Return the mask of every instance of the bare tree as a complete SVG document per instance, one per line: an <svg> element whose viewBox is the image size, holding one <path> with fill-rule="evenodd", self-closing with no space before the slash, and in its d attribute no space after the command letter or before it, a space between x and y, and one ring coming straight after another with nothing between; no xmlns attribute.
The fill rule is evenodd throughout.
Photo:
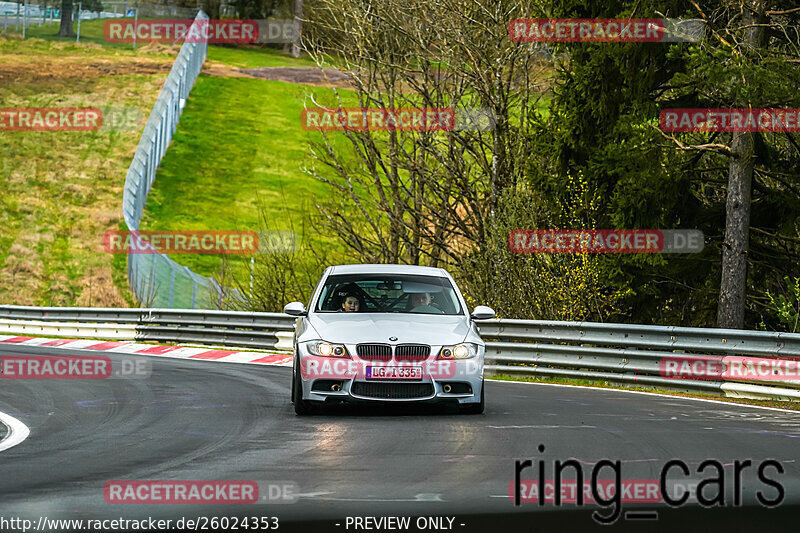
<svg viewBox="0 0 800 533"><path fill-rule="evenodd" d="M319 166L308 170L337 191L337 203L319 206L326 224L364 261L458 265L465 251L486 247L495 210L502 195L523 179L530 151L527 146L537 92L537 77L544 69L533 48L514 44L508 37L508 22L514 18L525 17L529 3L518 1L443 0L434 4L386 0L365 3L358 0L322 0L314 5L313 15L308 16L307 40L309 53L322 63L328 53L338 57L351 77L356 94L355 108L446 108L456 111L456 125L451 131L345 131L340 134L323 134L323 140L312 147ZM338 92L332 102L311 101L308 106L354 107ZM350 149L344 150L342 136Z"/></svg>
<svg viewBox="0 0 800 533"><path fill-rule="evenodd" d="M299 58L301 54L302 26L303 12L303 0L295 0L294 5L295 28L294 39L291 50L291 55L296 58Z"/></svg>

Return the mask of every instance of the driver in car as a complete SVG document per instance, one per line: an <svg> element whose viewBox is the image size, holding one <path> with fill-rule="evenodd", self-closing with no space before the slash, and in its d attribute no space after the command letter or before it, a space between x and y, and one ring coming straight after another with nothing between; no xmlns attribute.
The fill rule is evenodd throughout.
<svg viewBox="0 0 800 533"><path fill-rule="evenodd" d="M442 313L442 311L436 307L432 305L433 299L429 293L425 292L423 293L415 293L410 295L411 312L432 313Z"/></svg>
<svg viewBox="0 0 800 533"><path fill-rule="evenodd" d="M431 304L432 298L429 293L417 293L411 295L411 307L427 306Z"/></svg>

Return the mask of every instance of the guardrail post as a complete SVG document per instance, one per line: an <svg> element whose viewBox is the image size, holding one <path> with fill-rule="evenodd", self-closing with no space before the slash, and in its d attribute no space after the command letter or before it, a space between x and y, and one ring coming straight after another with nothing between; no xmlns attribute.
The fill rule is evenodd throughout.
<svg viewBox="0 0 800 533"><path fill-rule="evenodd" d="M276 349L281 350L292 350L293 346L294 332L277 332L276 334L278 341L275 346Z"/></svg>

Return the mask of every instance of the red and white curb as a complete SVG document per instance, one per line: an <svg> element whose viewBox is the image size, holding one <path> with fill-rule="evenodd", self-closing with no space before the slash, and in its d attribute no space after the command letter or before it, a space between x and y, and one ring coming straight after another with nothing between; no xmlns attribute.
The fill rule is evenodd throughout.
<svg viewBox="0 0 800 533"><path fill-rule="evenodd" d="M103 352L131 354L150 356L249 364L279 366L291 366L293 357L287 353L274 354L259 352L236 351L215 349L145 344L130 342L106 341L75 339L59 339L0 335L0 355L2 351L2 345L14 345L46 347L56 349L76 349Z"/></svg>

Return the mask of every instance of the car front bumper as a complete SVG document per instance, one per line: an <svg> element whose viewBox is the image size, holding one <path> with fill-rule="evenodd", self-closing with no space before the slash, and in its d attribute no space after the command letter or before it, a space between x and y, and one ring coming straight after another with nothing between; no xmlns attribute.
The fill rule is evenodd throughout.
<svg viewBox="0 0 800 533"><path fill-rule="evenodd" d="M302 395L303 400L323 402L397 402L427 402L431 403L444 402L471 404L480 402L483 384L483 358L481 353L481 357L472 359L440 361L432 359L419 364L426 369L421 379L365 379L363 372L352 372L353 363L349 364L351 372L334 372L312 375L307 372L301 373ZM360 369L370 364L368 361L355 361L355 366Z"/></svg>

